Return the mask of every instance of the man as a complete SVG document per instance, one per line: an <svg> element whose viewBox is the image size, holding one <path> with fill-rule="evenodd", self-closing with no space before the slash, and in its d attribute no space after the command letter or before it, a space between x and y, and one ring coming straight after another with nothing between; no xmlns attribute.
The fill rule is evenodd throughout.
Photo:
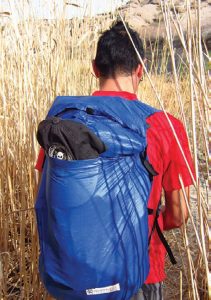
<svg viewBox="0 0 211 300"><path fill-rule="evenodd" d="M149 127L147 130L147 156L150 163L157 174L153 180L151 192L148 204L148 207L155 212L159 206L162 190L164 190L165 196L165 211L159 215L158 222L161 230L167 230L179 227L183 224L182 210L186 221L188 217L188 211L181 190L181 186L179 177L179 173L184 184L187 195L189 198L189 186L193 183L185 162L169 124L165 115L161 110L147 118L147 123ZM136 92L137 93L139 84L143 76L143 67L139 60L122 22L117 22L108 30L103 33L98 41L96 57L93 61L93 68L95 75L99 80L99 91L94 91L93 96L117 96L123 98L127 101L137 100ZM164 265L166 252L156 230L154 230L151 235L149 258L150 256L150 271L147 279L144 285L138 294L133 296L133 300L140 300L144 299L157 300L162 300L162 283L165 278ZM170 115L168 115L173 125L189 164L193 172L193 165L188 145L187 137L181 122ZM144 51L142 42L137 33L129 27L129 32L140 55L144 60ZM41 172L44 159L44 151L41 149L36 167ZM149 216L149 232L151 232L155 217L155 213Z"/></svg>

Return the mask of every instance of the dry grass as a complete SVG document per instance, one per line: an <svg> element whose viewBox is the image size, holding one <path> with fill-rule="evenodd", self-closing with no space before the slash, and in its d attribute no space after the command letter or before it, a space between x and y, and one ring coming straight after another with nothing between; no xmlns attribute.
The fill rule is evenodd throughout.
<svg viewBox="0 0 211 300"><path fill-rule="evenodd" d="M38 244L34 211L34 201L36 192L37 176L34 167L38 151L35 135L38 122L44 118L47 110L56 95L82 95L89 94L97 88L97 83L91 72L91 60L94 56L96 43L99 32L108 27L114 16L100 18L69 21L61 19L49 22L40 21L33 19L17 24L11 19L6 26L0 28L0 178L0 299L48 299L40 283L38 275ZM174 68L172 74L167 74L164 63L167 59L171 59L174 67L174 58L169 21L171 20L167 6L163 6L163 13L169 38L164 46L163 67L159 75L155 66L142 83L139 92L140 98L146 102L157 107L163 106L166 110L182 120L186 125L197 169L197 180L193 192L191 204L191 214L199 236L197 241L191 218L181 234L179 230L168 233L168 238L176 250L178 263L176 268L168 264L167 268L168 278L166 282L166 299L208 299L207 287L208 287L207 249L208 231L207 167L208 159L207 147L208 107L207 76L204 63L198 28L189 27L188 36L184 40L179 28L179 21L175 23L184 45L185 61L180 72ZM193 35L194 30L199 34Z"/></svg>

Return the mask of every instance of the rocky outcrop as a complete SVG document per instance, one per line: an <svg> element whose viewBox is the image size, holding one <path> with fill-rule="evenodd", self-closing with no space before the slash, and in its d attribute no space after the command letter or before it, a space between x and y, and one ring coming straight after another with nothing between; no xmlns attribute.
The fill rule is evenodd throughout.
<svg viewBox="0 0 211 300"><path fill-rule="evenodd" d="M163 18L163 14L161 8L160 0L131 0L124 6L120 9L121 13L129 23L131 25L143 36L148 40L152 42L156 40L162 41L166 39L166 32ZM202 42L206 44L207 47L210 51L211 47L211 0L202 0L200 8L201 22ZM173 5L169 4L170 11L172 12L172 15L175 19L175 13L178 14L179 20L184 33L188 32L187 31L187 21L188 17L187 12L186 1L177 0L173 0ZM193 24L197 24L197 10L195 6L197 1L192 0L190 3L190 11L191 19ZM175 26L172 26L172 30L174 37L175 43L179 43L178 35L176 31ZM169 0L168 3L172 3Z"/></svg>

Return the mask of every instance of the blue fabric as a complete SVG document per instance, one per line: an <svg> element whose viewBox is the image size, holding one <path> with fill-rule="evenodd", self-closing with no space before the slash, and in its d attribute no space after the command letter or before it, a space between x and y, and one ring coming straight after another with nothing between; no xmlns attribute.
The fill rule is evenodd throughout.
<svg viewBox="0 0 211 300"><path fill-rule="evenodd" d="M106 300L126 300L131 298L143 284L148 274L149 269L148 248L148 226L147 203L150 191L151 185L147 172L141 163L139 155L146 148L146 118L157 110L138 101L128 101L118 97L99 97L95 96L79 97L67 97L57 97L47 116L57 115L62 112L62 117L80 122L86 125L98 135L106 145L107 149L99 158L87 160L64 161L47 157L44 168L40 187L36 203L36 211L41 253L40 258L40 274L45 286L51 295L58 299L67 300L87 299ZM86 290L109 287L117 284L121 287L119 291L94 295L87 295ZM87 108L93 108L93 115L85 113Z"/></svg>

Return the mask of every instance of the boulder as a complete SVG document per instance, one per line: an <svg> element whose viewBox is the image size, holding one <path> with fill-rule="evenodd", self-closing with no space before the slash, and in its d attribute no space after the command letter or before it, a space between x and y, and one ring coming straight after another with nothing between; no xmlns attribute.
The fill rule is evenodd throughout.
<svg viewBox="0 0 211 300"><path fill-rule="evenodd" d="M156 39L163 41L166 37L165 25L163 20L163 16L161 8L161 0L131 0L125 5L120 8L121 14L125 17L126 21L130 24L143 36L143 35L152 42ZM201 15L201 27L203 42L207 43L208 50L210 50L211 21L211 0L201 0L201 7L200 11ZM186 34L187 26L187 22L188 18L186 10L186 2L181 0L173 0L173 6L169 0L169 7L173 17L175 18L174 10L176 12L180 21L184 34ZM196 7L197 3L193 0L190 1L191 16L192 24L196 24L197 22ZM171 21L174 38L176 44L179 43L179 38L176 31L172 21Z"/></svg>

